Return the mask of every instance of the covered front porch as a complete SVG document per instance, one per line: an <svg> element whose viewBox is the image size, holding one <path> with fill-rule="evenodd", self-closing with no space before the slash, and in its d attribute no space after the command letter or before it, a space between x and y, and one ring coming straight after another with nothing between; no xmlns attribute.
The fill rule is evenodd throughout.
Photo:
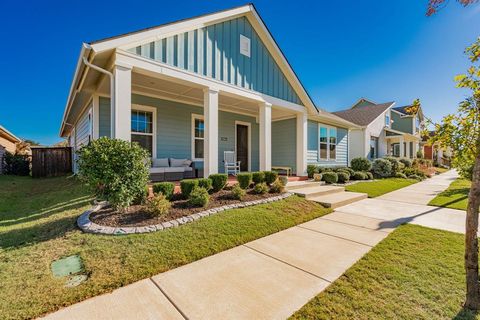
<svg viewBox="0 0 480 320"><path fill-rule="evenodd" d="M387 154L390 156L413 159L417 157L417 151L419 150L419 146L420 138L415 135L410 134L395 130L389 129L386 132L385 139L387 143Z"/></svg>
<svg viewBox="0 0 480 320"><path fill-rule="evenodd" d="M242 171L272 170L272 151L275 155L274 145L282 147L281 137L272 137L272 126L274 133L282 128L276 129L276 123L281 123L285 120L293 121L294 125L293 150L289 149L290 159L276 159L273 164L291 167L297 176L306 176L307 112L305 107L283 100L211 80L176 70L158 66L156 62L133 56L127 52L118 55L114 68L115 82L113 102L110 98L110 87L108 77L104 77L100 83L98 93L93 97L94 117L98 130L94 130L94 138L108 136L137 142L150 152L153 160L168 159L170 168L173 159L187 159L194 163L195 176L208 176L213 173L224 173L224 152L233 151Z"/></svg>

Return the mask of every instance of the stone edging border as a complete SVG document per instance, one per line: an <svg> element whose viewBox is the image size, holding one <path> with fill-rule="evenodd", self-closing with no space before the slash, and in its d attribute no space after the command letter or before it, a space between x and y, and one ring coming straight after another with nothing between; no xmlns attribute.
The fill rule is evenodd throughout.
<svg viewBox="0 0 480 320"><path fill-rule="evenodd" d="M103 208L109 204L106 201L97 203L93 208L82 213L77 220L77 224L81 230L87 233L103 234L108 235L114 235L137 234L154 232L167 229L195 221L207 216L213 215L226 210L231 209L242 208L262 204L279 201L291 196L293 193L287 192L280 195L259 200L238 203L214 208L165 222L159 224L139 227L118 227L102 226L92 222L89 218L91 214Z"/></svg>

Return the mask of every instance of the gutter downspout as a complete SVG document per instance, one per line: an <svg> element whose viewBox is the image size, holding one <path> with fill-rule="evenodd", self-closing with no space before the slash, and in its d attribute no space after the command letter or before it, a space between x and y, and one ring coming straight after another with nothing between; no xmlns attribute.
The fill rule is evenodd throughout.
<svg viewBox="0 0 480 320"><path fill-rule="evenodd" d="M83 57L83 62L86 66L95 70L101 73L108 75L110 79L110 97L111 119L111 138L115 138L115 100L114 102L115 93L114 95L115 89L115 81L114 74L91 63L85 58L87 57Z"/></svg>

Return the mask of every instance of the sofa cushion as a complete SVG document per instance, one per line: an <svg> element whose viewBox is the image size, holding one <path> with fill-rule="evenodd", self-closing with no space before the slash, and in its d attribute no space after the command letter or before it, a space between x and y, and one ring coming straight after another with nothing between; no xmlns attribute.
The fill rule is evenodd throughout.
<svg viewBox="0 0 480 320"><path fill-rule="evenodd" d="M182 159L170 158L170 166L173 167L179 167L190 166L191 162L190 160L186 159ZM189 163L186 161L190 161Z"/></svg>
<svg viewBox="0 0 480 320"><path fill-rule="evenodd" d="M150 168L150 173L164 173L167 168L161 167L154 167Z"/></svg>
<svg viewBox="0 0 480 320"><path fill-rule="evenodd" d="M171 167L167 168L164 168L164 172L167 173L178 173L186 171L184 169L186 168L182 167Z"/></svg>
<svg viewBox="0 0 480 320"><path fill-rule="evenodd" d="M153 167L169 167L169 163L168 158L161 158L157 159L153 159Z"/></svg>
<svg viewBox="0 0 480 320"><path fill-rule="evenodd" d="M183 168L185 172L188 172L193 171L193 168L188 166L189 167L185 167Z"/></svg>

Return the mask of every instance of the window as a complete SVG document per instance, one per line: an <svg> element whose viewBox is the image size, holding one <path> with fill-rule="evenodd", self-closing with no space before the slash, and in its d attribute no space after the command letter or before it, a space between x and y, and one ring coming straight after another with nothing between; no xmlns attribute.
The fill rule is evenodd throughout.
<svg viewBox="0 0 480 320"><path fill-rule="evenodd" d="M205 129L204 124L204 120L203 116L197 115L192 115L192 158L195 160L203 160L204 156L204 133Z"/></svg>
<svg viewBox="0 0 480 320"><path fill-rule="evenodd" d="M420 130L420 119L418 115L415 117L415 122L416 132L419 132Z"/></svg>
<svg viewBox="0 0 480 320"><path fill-rule="evenodd" d="M337 131L336 128L319 125L319 159L326 160L336 160Z"/></svg>
<svg viewBox="0 0 480 320"><path fill-rule="evenodd" d="M131 115L131 141L139 143L141 146L149 152L152 157L153 155L153 142L154 138L153 129L153 112L146 111L140 110L132 110Z"/></svg>
<svg viewBox="0 0 480 320"><path fill-rule="evenodd" d="M371 137L370 140L370 151L369 156L370 160L378 158L378 138L376 137Z"/></svg>
<svg viewBox="0 0 480 320"><path fill-rule="evenodd" d="M399 157L400 155L400 145L399 143L395 143L390 147L392 147L392 151L391 154L396 157Z"/></svg>
<svg viewBox="0 0 480 320"><path fill-rule="evenodd" d="M386 127L390 127L391 124L390 115L391 114L387 113L385 115L385 125Z"/></svg>

